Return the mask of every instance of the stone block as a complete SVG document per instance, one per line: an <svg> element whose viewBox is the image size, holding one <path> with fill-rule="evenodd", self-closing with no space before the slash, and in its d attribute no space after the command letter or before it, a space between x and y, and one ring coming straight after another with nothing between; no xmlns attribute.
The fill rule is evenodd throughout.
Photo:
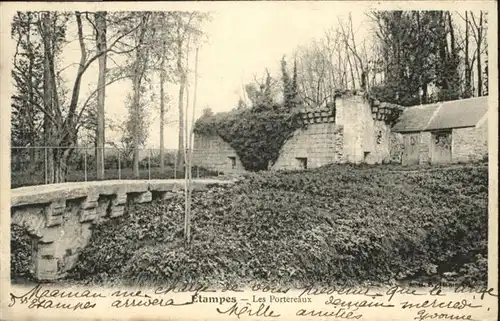
<svg viewBox="0 0 500 321"><path fill-rule="evenodd" d="M132 202L139 204L146 203L150 203L153 199L153 193L152 195L150 191L146 191L148 192L139 193L133 196L132 198Z"/></svg>
<svg viewBox="0 0 500 321"><path fill-rule="evenodd" d="M90 208L86 209L81 209L80 212L80 217L79 219L80 223L94 221L98 216L97 212L97 208Z"/></svg>
<svg viewBox="0 0 500 321"><path fill-rule="evenodd" d="M175 192L159 192L158 194L158 198L162 200L168 200L174 198L176 194Z"/></svg>
<svg viewBox="0 0 500 321"><path fill-rule="evenodd" d="M51 227L61 225L63 222L63 215L60 215L56 216L47 216L46 219L46 227Z"/></svg>
<svg viewBox="0 0 500 321"><path fill-rule="evenodd" d="M127 203L127 193L122 192L114 195L111 201L111 205L112 207L118 205L123 205Z"/></svg>
<svg viewBox="0 0 500 321"><path fill-rule="evenodd" d="M55 258L42 258L40 257L36 259L35 266L35 278L40 281L45 280L53 280L57 279L58 275L58 260Z"/></svg>
<svg viewBox="0 0 500 321"><path fill-rule="evenodd" d="M63 231L59 226L56 226L52 227L48 227L44 229L42 233L42 237L39 242L42 243L50 243L59 240L63 233Z"/></svg>
<svg viewBox="0 0 500 321"><path fill-rule="evenodd" d="M82 209L92 209L98 207L98 203L99 195L97 194L89 194L83 202L81 206Z"/></svg>
<svg viewBox="0 0 500 321"><path fill-rule="evenodd" d="M68 271L69 270L73 267L74 267L77 262L79 258L79 252L76 252L71 254L65 255L62 261L61 268L62 271L59 271L59 273Z"/></svg>
<svg viewBox="0 0 500 321"><path fill-rule="evenodd" d="M53 242L46 244L42 243L38 243L37 246L36 253L39 258L54 258L56 252L57 244Z"/></svg>
<svg viewBox="0 0 500 321"><path fill-rule="evenodd" d="M50 203L45 209L46 225L47 227L56 226L62 224L62 215L66 209L66 200L62 199L60 199Z"/></svg>
<svg viewBox="0 0 500 321"><path fill-rule="evenodd" d="M117 205L112 205L110 211L110 216L113 217L118 217L124 215L125 211L125 206L121 204Z"/></svg>
<svg viewBox="0 0 500 321"><path fill-rule="evenodd" d="M48 207L46 209L46 213L52 215L60 215L64 213L66 206L66 200L64 199L59 199L50 203Z"/></svg>

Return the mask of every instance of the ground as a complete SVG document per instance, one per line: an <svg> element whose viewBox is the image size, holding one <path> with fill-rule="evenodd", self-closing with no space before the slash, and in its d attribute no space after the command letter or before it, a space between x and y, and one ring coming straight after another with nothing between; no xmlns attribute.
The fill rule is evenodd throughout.
<svg viewBox="0 0 500 321"><path fill-rule="evenodd" d="M485 164L427 167L331 165L304 171L265 172L250 174L231 187L218 187L193 194L192 240L188 248L182 242L184 196L165 201L134 205L126 216L95 227L90 244L84 251L79 263L67 281L81 283L140 285L156 284L176 279L214 284L226 283L247 284L254 281L295 285L311 283L326 284L369 284L398 282L417 279L432 282L485 283L487 278L488 170ZM13 275L20 275L26 259L19 237L14 265Z"/></svg>

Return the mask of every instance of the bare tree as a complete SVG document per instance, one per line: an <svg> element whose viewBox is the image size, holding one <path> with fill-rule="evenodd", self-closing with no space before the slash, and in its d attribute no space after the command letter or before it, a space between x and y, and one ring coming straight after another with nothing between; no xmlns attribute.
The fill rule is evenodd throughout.
<svg viewBox="0 0 500 321"><path fill-rule="evenodd" d="M152 44L151 43L147 43L146 34L150 26L148 24L150 17L150 13L146 12L140 18L141 22L137 33L135 57L133 65L132 81L133 91L131 110L130 117L131 131L133 142L134 151L133 164L133 169L135 178L139 178L139 146L141 141L139 125L142 123L138 120L142 117L140 108L141 106L141 90L142 82L146 72L149 55L149 49ZM153 40L152 36L149 40Z"/></svg>
<svg viewBox="0 0 500 321"><path fill-rule="evenodd" d="M97 179L104 179L104 162L105 132L105 94L106 72L106 62L107 58L106 49L106 32L107 28L106 23L106 12L98 12L95 14L96 36L96 43L99 56L99 66L97 102L97 115L96 138L96 161Z"/></svg>
<svg viewBox="0 0 500 321"><path fill-rule="evenodd" d="M477 17L471 10L470 15L471 19L468 21L471 27L472 32L476 45L476 52L477 74L477 96L483 96L483 83L482 72L483 74L482 65L482 56L484 48L483 43L485 35L485 26L484 22L486 14L482 11L479 12L479 17Z"/></svg>
<svg viewBox="0 0 500 321"><path fill-rule="evenodd" d="M78 131L83 125L82 121L91 100L97 91L92 93L83 104L79 104L82 78L91 65L103 55L110 52L121 53L117 46L122 39L134 31L134 26L128 27L110 37L110 44L103 50L97 52L89 51L85 41L87 37L84 34L84 26L81 12L67 12L63 13L53 12L32 12L33 22L37 29L32 31L41 39L41 54L43 62L43 89L38 93L42 102L32 105L43 114L43 130L44 144L51 147L46 149L47 170L46 183L64 182L66 178L67 166L67 161L77 143ZM60 54L62 44L66 42L66 24L76 21L77 37L80 50L80 57L76 74L71 89L68 91L61 80L61 72L64 68L56 71L58 55ZM17 96L16 99L29 100L27 97ZM69 102L65 99L69 93ZM36 91L36 86L32 87Z"/></svg>
<svg viewBox="0 0 500 321"><path fill-rule="evenodd" d="M179 78L178 109L179 128L178 145L178 151L177 160L178 168L184 167L185 159L183 150L186 148L185 139L187 139L185 132L184 98L184 94L186 86L188 70L185 65L188 36L192 41L197 41L203 33L199 26L201 22L208 18L207 14L199 12L170 12L176 23L175 30L175 38L174 42L176 45L176 67Z"/></svg>

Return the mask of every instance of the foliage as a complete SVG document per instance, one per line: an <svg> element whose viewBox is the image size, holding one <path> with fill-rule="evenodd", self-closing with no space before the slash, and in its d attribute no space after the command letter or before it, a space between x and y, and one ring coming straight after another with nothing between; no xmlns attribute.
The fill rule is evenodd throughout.
<svg viewBox="0 0 500 321"><path fill-rule="evenodd" d="M29 268L31 265L31 254L32 242L30 237L24 228L16 225L11 225L11 239L10 243L11 253L10 265L11 273L11 278L19 277L26 278L30 278L30 273Z"/></svg>
<svg viewBox="0 0 500 321"><path fill-rule="evenodd" d="M288 110L286 111L279 105L258 105L251 108L239 109L230 112L213 115L205 114L195 122L194 132L199 135L217 135L227 142L234 148L240 159L245 169L253 171L266 170L278 159L280 150L283 145L286 141L300 125L300 118L297 112Z"/></svg>
<svg viewBox="0 0 500 321"><path fill-rule="evenodd" d="M286 65L285 57L283 57L281 62L281 66L283 87L283 94L284 98L283 100L283 104L286 109L291 109L295 108L298 103L298 96L297 73L297 67L295 61L294 64L293 75L291 79L288 73Z"/></svg>
<svg viewBox="0 0 500 321"><path fill-rule="evenodd" d="M377 12L372 15L377 25L376 29L377 39L380 46L384 76L384 82L378 86L386 88L375 90L374 95L381 94L378 99L407 106L429 103L433 100L445 101L458 99L465 94L461 85L460 68L463 58L461 54L462 49L457 43L457 36L450 12L446 11L393 11L389 12ZM433 94L430 87L436 88L437 92Z"/></svg>
<svg viewBox="0 0 500 321"><path fill-rule="evenodd" d="M414 171L398 166L365 166L334 165L312 170L254 174L230 187L214 187L206 191L193 193L193 239L189 249L182 246L183 198L181 194L168 201L133 206L127 215L95 227L89 244L85 249L72 276L83 281L140 284L167 282L178 278L182 281L199 281L216 285L222 282L245 283L252 281L277 282L291 284L361 282L384 282L425 275L440 275L450 272L458 273L461 279L470 282L486 282L486 270L488 209L487 205L488 171L486 166L477 165Z"/></svg>

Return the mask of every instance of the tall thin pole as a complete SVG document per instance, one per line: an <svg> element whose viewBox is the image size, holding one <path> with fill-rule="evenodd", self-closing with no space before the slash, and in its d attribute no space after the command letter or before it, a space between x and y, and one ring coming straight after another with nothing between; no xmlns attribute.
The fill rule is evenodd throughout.
<svg viewBox="0 0 500 321"><path fill-rule="evenodd" d="M187 229L188 241L189 243L190 229L191 202L192 194L192 158L193 152L192 148L193 140L193 134L195 114L197 90L198 70L198 48L196 48L195 61L195 72L194 87L193 100L192 115L192 119L189 136L188 143L189 158L188 159L188 185L189 189L188 200L188 212L187 210L188 216Z"/></svg>
<svg viewBox="0 0 500 321"><path fill-rule="evenodd" d="M84 151L84 171L85 181L87 181L87 149L85 146Z"/></svg>
<svg viewBox="0 0 500 321"><path fill-rule="evenodd" d="M189 225L190 221L189 204L189 176L188 174L189 168L187 168L187 159L188 155L187 151L188 145L188 125L189 95L189 77L185 77L187 78L185 90L186 90L186 108L184 126L185 124L184 143L185 143L184 150L184 166L185 192L185 208L184 231L184 240L186 245L188 245L190 240L190 232ZM190 37L188 36L186 56L186 72L189 73L189 47Z"/></svg>
<svg viewBox="0 0 500 321"><path fill-rule="evenodd" d="M151 180L151 149L149 149L148 158L148 180Z"/></svg>
<svg viewBox="0 0 500 321"><path fill-rule="evenodd" d="M122 152L118 151L118 179L121 180L121 153Z"/></svg>
<svg viewBox="0 0 500 321"><path fill-rule="evenodd" d="M44 149L44 155L45 161L44 161L45 179L45 184L48 184L49 180L48 175L48 159L47 146L45 146Z"/></svg>

